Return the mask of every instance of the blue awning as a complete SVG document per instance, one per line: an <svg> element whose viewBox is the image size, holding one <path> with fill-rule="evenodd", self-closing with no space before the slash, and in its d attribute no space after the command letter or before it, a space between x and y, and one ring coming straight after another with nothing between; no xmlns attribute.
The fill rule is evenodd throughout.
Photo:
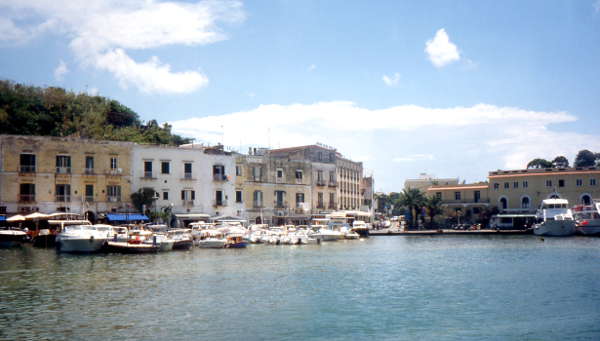
<svg viewBox="0 0 600 341"><path fill-rule="evenodd" d="M4 216L0 216L0 221L5 221L6 219L6 217Z"/></svg>
<svg viewBox="0 0 600 341"><path fill-rule="evenodd" d="M146 216L141 214L134 213L128 214L121 214L110 213L106 215L108 220L113 221L146 221L150 219Z"/></svg>

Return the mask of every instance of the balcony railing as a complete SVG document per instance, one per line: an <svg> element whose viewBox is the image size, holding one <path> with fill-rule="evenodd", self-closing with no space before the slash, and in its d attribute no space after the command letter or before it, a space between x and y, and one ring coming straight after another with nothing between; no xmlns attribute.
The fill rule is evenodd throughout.
<svg viewBox="0 0 600 341"><path fill-rule="evenodd" d="M262 208L264 207L262 202L255 202L257 201L253 202L253 208Z"/></svg>
<svg viewBox="0 0 600 341"><path fill-rule="evenodd" d="M183 205L186 206L193 206L194 204L194 200L183 200Z"/></svg>
<svg viewBox="0 0 600 341"><path fill-rule="evenodd" d="M329 202L328 207L330 209L335 209L337 205L336 206L336 202Z"/></svg>
<svg viewBox="0 0 600 341"><path fill-rule="evenodd" d="M222 174L213 174L213 180L216 181L227 181L228 179L226 175Z"/></svg>
<svg viewBox="0 0 600 341"><path fill-rule="evenodd" d="M35 165L20 165L20 173L35 173L36 169Z"/></svg>
<svg viewBox="0 0 600 341"><path fill-rule="evenodd" d="M56 167L56 173L59 174L70 174L71 172L71 167Z"/></svg>
<svg viewBox="0 0 600 341"><path fill-rule="evenodd" d="M254 182L261 182L263 181L262 176L253 176L253 178L252 178Z"/></svg>
<svg viewBox="0 0 600 341"><path fill-rule="evenodd" d="M192 179L192 174L191 172L188 172L184 173L184 179L187 179L188 180Z"/></svg>
<svg viewBox="0 0 600 341"><path fill-rule="evenodd" d="M85 168L84 173L87 175L93 175L94 173L94 168Z"/></svg>
<svg viewBox="0 0 600 341"><path fill-rule="evenodd" d="M147 178L152 178L153 176L152 171L144 171L144 176L142 177Z"/></svg>
<svg viewBox="0 0 600 341"><path fill-rule="evenodd" d="M34 202L35 200L35 194L20 194L19 197L19 201L22 202Z"/></svg>
<svg viewBox="0 0 600 341"><path fill-rule="evenodd" d="M58 202L70 202L71 200L71 199L70 195L56 195L55 201Z"/></svg>
<svg viewBox="0 0 600 341"><path fill-rule="evenodd" d="M121 200L120 196L108 196L107 198L108 202L120 202Z"/></svg>
<svg viewBox="0 0 600 341"><path fill-rule="evenodd" d="M298 179L300 178L296 178L295 181L296 184L303 184L303 180L302 178Z"/></svg>
<svg viewBox="0 0 600 341"><path fill-rule="evenodd" d="M328 184L329 187L335 187L337 186L337 182L334 180L330 180Z"/></svg>
<svg viewBox="0 0 600 341"><path fill-rule="evenodd" d="M318 203L317 206L317 208L322 209L326 208L325 207L323 203Z"/></svg>
<svg viewBox="0 0 600 341"><path fill-rule="evenodd" d="M319 186L325 186L326 184L324 180L320 179L319 178L316 182L316 185Z"/></svg>
<svg viewBox="0 0 600 341"><path fill-rule="evenodd" d="M286 208L288 207L288 203L285 201L274 201L274 207L279 209Z"/></svg>
<svg viewBox="0 0 600 341"><path fill-rule="evenodd" d="M227 200L216 200L213 202L213 206L217 207L222 206L227 206Z"/></svg>
<svg viewBox="0 0 600 341"><path fill-rule="evenodd" d="M94 197L92 196L85 196L85 201L88 202L92 202L94 201Z"/></svg>

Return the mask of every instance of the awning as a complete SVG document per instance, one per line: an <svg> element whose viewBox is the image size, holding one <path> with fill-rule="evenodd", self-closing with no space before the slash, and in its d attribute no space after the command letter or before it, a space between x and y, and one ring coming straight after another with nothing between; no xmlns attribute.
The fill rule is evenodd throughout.
<svg viewBox="0 0 600 341"><path fill-rule="evenodd" d="M181 219L191 219L189 220L198 219L205 219L210 217L210 215L206 214L193 213L190 213L186 214L175 214L176 218Z"/></svg>
<svg viewBox="0 0 600 341"><path fill-rule="evenodd" d="M5 221L6 219L6 217L2 216L0 216L0 221Z"/></svg>
<svg viewBox="0 0 600 341"><path fill-rule="evenodd" d="M107 219L111 221L146 221L150 219L145 215L135 213L127 214L121 214L109 213L107 214L106 215Z"/></svg>

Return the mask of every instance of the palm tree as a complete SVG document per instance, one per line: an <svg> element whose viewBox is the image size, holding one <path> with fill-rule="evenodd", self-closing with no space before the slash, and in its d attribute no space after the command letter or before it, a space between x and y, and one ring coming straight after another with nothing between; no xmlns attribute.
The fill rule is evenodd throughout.
<svg viewBox="0 0 600 341"><path fill-rule="evenodd" d="M425 200L423 193L419 189L414 189L408 188L410 189L405 189L400 193L398 201L400 205L407 207L410 211L411 215L411 226L416 226L417 213L422 206Z"/></svg>
<svg viewBox="0 0 600 341"><path fill-rule="evenodd" d="M435 216L440 214L443 212L442 207L442 199L436 196L432 196L425 199L424 205L427 210L429 218L430 218L430 225L433 226Z"/></svg>

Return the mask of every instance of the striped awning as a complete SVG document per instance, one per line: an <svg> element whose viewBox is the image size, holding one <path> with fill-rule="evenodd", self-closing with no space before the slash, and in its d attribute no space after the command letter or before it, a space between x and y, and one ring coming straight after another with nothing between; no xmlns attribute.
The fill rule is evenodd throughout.
<svg viewBox="0 0 600 341"><path fill-rule="evenodd" d="M107 219L111 221L148 221L149 219L146 215L134 213L126 214L118 213L120 214L110 213L106 215Z"/></svg>

